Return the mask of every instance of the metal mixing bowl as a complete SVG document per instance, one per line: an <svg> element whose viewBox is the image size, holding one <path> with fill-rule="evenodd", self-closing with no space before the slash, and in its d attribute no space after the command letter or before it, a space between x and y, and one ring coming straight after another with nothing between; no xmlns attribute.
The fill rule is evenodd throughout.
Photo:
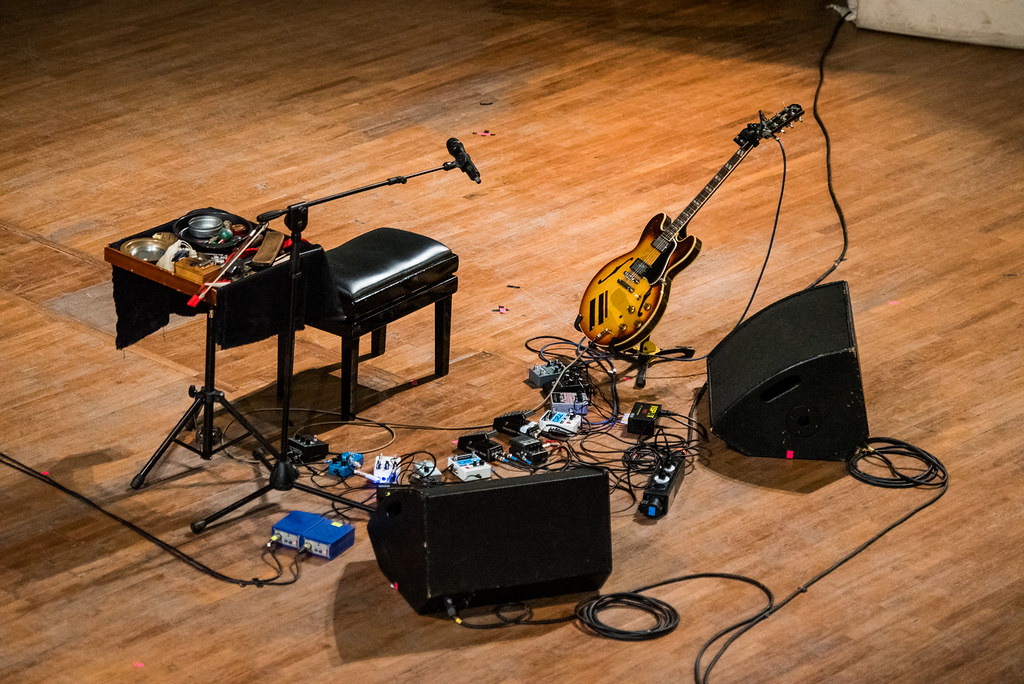
<svg viewBox="0 0 1024 684"><path fill-rule="evenodd" d="M123 243L121 247L121 252L138 259L149 262L157 262L166 250L169 244L150 238L136 238Z"/></svg>
<svg viewBox="0 0 1024 684"><path fill-rule="evenodd" d="M198 215L189 219L188 224L188 230L193 236L201 238L210 238L219 234L224 224L224 220L219 217L211 215Z"/></svg>

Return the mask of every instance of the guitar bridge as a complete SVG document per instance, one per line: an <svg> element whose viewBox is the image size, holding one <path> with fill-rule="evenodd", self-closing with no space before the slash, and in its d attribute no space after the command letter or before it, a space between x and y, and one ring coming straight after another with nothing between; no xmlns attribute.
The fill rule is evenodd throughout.
<svg viewBox="0 0 1024 684"><path fill-rule="evenodd" d="M631 285L622 279L617 279L617 283L624 288L631 294L635 292L635 288Z"/></svg>

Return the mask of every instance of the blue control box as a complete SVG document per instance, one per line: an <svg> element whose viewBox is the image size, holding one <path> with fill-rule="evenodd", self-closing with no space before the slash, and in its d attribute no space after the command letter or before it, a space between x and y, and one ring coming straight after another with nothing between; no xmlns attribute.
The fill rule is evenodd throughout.
<svg viewBox="0 0 1024 684"><path fill-rule="evenodd" d="M311 554L331 560L354 544L354 526L315 514L299 511L292 511L272 527L272 534L278 537L277 543L288 548L305 549Z"/></svg>

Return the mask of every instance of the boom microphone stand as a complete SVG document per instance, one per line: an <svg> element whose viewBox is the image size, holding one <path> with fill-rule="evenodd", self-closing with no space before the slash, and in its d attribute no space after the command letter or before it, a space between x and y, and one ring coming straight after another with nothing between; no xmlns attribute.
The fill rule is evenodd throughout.
<svg viewBox="0 0 1024 684"><path fill-rule="evenodd" d="M257 221L262 227L281 216L289 229L291 241L289 256L290 270L287 333L284 337L283 355L285 364L281 388L282 404L281 440L279 450L275 453L268 484L206 517L191 523L191 530L196 533L202 532L212 522L273 490L284 491L297 489L332 501L373 513L374 507L355 501L297 482L299 471L288 443L291 398L294 369L294 355L299 289L301 276L300 257L301 234L308 224L308 211L311 207L381 187L406 183L408 179L440 171L449 171L458 167L477 183L481 182L479 172L466 152L462 143L455 138L447 140L447 149L455 159L438 167L402 176L395 176L383 181L353 189L311 201L295 203L282 210L272 210L258 216Z"/></svg>

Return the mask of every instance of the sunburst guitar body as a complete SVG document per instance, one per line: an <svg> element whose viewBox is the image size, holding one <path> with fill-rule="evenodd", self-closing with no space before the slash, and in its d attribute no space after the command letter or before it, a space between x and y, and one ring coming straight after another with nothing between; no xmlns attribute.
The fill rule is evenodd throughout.
<svg viewBox="0 0 1024 684"><path fill-rule="evenodd" d="M701 242L691 235L679 240L666 236L666 229L671 223L669 216L661 213L652 218L645 227L640 240L634 249L612 260L599 270L584 292L579 313L579 329L596 345L614 350L627 349L643 341L662 316L666 307L672 278L696 258L701 248Z"/></svg>

